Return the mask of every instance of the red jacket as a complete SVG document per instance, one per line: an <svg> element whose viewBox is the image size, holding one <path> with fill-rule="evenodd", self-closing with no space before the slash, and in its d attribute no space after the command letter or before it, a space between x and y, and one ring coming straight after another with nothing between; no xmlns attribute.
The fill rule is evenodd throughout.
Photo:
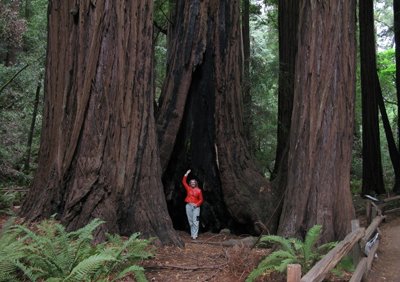
<svg viewBox="0 0 400 282"><path fill-rule="evenodd" d="M187 192L187 197L186 195L185 202L187 203L191 203L197 206L198 208L203 202L203 198L202 191L197 187L192 188L191 186L187 184L187 176L184 176L182 180L182 183Z"/></svg>

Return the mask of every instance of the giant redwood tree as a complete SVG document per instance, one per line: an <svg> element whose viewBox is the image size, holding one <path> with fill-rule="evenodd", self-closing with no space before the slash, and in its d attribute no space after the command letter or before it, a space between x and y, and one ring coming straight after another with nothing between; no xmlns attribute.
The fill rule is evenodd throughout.
<svg viewBox="0 0 400 282"><path fill-rule="evenodd" d="M355 0L302 0L300 2L298 48L295 71L294 98L288 156L288 170L286 194L278 230L281 235L302 237L310 227L318 223L323 226L322 241L331 241L345 236L349 230L354 211L350 189L350 172L353 126L355 79Z"/></svg>
<svg viewBox="0 0 400 282"><path fill-rule="evenodd" d="M81 227L94 218L101 218L106 222L103 231L125 234L140 231L146 235L159 237L163 243L181 244L174 231L168 214L161 181L161 169L157 149L153 111L152 54L152 0L122 1L92 1L88 0L76 1L55 0L49 2L48 18L49 22L47 61L45 83L45 105L39 164L33 185L27 196L22 208L22 214L30 220L40 219L56 214L69 230Z"/></svg>
<svg viewBox="0 0 400 282"><path fill-rule="evenodd" d="M187 168L192 168L193 176L198 179L204 191L205 202L201 214L203 224L207 228L217 230L226 226L235 229L245 228L247 232L259 232L261 226L272 231L276 228L277 220L276 205L278 201L278 195L274 193L269 183L257 169L250 155L244 135L243 120L243 104L241 92L242 69L243 63L241 45L240 18L240 0L195 0L191 1L177 0L172 11L169 41L169 52L166 79L161 96L157 118L157 127L162 165L164 172L164 181L170 213L176 226L181 228L185 222L183 206L183 189L180 185L180 179Z"/></svg>

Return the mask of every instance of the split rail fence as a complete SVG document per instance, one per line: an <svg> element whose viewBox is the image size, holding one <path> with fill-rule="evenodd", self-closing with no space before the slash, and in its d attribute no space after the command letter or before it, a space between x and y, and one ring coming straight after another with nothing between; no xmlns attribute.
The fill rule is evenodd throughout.
<svg viewBox="0 0 400 282"><path fill-rule="evenodd" d="M321 282L328 274L340 261L346 255L351 254L356 268L349 282L358 282L366 279L377 251L379 244L379 235L378 227L386 217L383 213L387 214L393 212L399 211L400 208L393 208L387 211L383 209L390 206L389 202L400 200L400 196L396 196L377 202L367 201L366 210L367 221L371 224L366 228L361 228L358 219L351 221L352 227L352 232L347 235L338 245L325 255L320 261L316 263L312 269L302 276L301 271L301 266L297 264L288 265L287 272L287 282ZM370 245L370 240L375 237L374 244Z"/></svg>

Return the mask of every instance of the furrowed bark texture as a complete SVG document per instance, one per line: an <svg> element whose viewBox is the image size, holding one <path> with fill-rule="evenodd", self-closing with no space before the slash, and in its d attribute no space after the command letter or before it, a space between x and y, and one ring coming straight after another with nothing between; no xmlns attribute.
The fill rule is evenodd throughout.
<svg viewBox="0 0 400 282"><path fill-rule="evenodd" d="M284 236L303 237L309 228L316 224L323 225L321 241L330 241L345 237L350 227L350 220L355 216L350 191L350 171L353 125L355 82L355 0L331 0L323 1L305 0L300 2L299 27L299 42L296 63L296 76L288 161L288 174L286 194L278 232Z"/></svg>
<svg viewBox="0 0 400 282"><path fill-rule="evenodd" d="M274 211L278 196L273 192L269 183L257 170L250 156L244 136L243 119L243 103L241 93L242 57L239 18L240 1L186 1L180 0L176 2L174 34L171 38L167 77L160 103L160 110L157 118L158 134L167 198L171 215L177 227L184 223L183 210L183 189L180 185L180 178L187 168L191 168L194 173L190 176L198 179L205 195L205 203L202 210L201 221L209 229L219 229L226 226L251 232L261 232L255 222L266 223L271 230L275 229L277 215Z"/></svg>
<svg viewBox="0 0 400 282"><path fill-rule="evenodd" d="M45 87L45 107L39 164L33 185L22 207L22 215L32 220L48 217L56 213L69 230L80 228L94 218L100 218L106 221L102 231L128 235L138 231L147 236L157 236L164 243L181 244L173 229L168 214L161 181L161 167L159 162L153 113L152 52L152 1L78 1L59 1L49 2L49 24L48 47Z"/></svg>

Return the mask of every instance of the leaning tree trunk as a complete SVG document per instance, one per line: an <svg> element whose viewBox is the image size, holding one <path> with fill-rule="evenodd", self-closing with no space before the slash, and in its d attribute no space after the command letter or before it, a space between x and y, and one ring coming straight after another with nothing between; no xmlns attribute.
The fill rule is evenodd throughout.
<svg viewBox="0 0 400 282"><path fill-rule="evenodd" d="M321 241L331 241L344 237L349 230L351 219L355 216L350 189L350 171L353 128L355 81L355 0L305 0L300 2L298 51L296 61L295 87L288 161L288 173L286 194L278 232L284 236L303 237L309 228L320 223L323 227Z"/></svg>
<svg viewBox="0 0 400 282"><path fill-rule="evenodd" d="M100 218L106 221L101 230L126 235L138 231L147 236L157 236L164 243L182 244L172 228L163 192L153 113L152 52L152 0L130 1L78 1L80 2L59 0L50 2L48 18L49 22L47 61L45 84L45 108L38 170L31 188L22 207L22 215L32 220L48 217L56 213L69 230L80 228L94 218Z"/></svg>
<svg viewBox="0 0 400 282"><path fill-rule="evenodd" d="M379 89L377 100L378 98L378 103L382 118L382 122L384 129L388 146L389 155L391 160L395 178L395 182L393 187L393 191L397 193L400 191L400 154L397 148L391 127L389 119L384 102L383 95L379 85L378 91ZM375 75L378 76L378 74ZM379 84L379 79L378 82Z"/></svg>
<svg viewBox="0 0 400 282"><path fill-rule="evenodd" d="M29 172L30 168L30 161L31 157L32 145L35 128L38 110L39 107L40 95L42 84L43 76L43 72L40 72L38 79L35 95L35 99L33 105L33 110L31 124L30 129L28 135L28 139L27 143L26 152L24 163L24 170Z"/></svg>
<svg viewBox="0 0 400 282"><path fill-rule="evenodd" d="M166 81L164 85L157 121L161 160L164 170L164 180L170 213L177 227L184 225L183 210L183 189L178 182L186 169L190 167L204 190L205 202L202 210L201 221L206 229L217 230L226 226L237 230L242 229L248 232L260 232L257 222L273 231L276 227L276 219L275 206L278 198L267 181L256 168L250 156L244 136L241 85L242 61L240 27L240 1L233 0L205 1L196 0L192 1L178 0L176 4L172 39L169 46L169 58Z"/></svg>

